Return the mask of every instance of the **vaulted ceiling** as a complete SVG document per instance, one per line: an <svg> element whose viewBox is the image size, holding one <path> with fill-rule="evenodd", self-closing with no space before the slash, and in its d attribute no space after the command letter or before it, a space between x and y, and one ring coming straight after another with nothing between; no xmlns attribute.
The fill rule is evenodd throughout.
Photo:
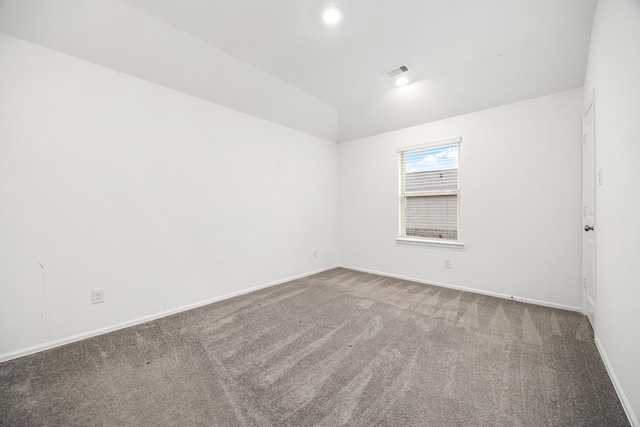
<svg viewBox="0 0 640 427"><path fill-rule="evenodd" d="M555 89L559 87L574 88L583 85L595 0L340 0L333 1L259 0L212 1L208 0L124 0L130 4L201 39L330 104L339 107L361 101L394 88L381 72L406 62L412 69L410 78L417 80L470 68L479 76L477 85L498 90L504 79L493 80L491 75L501 75L500 70L507 68L519 85L544 86ZM328 27L321 22L322 9L331 3L343 9L344 19L337 27Z"/></svg>
<svg viewBox="0 0 640 427"><path fill-rule="evenodd" d="M334 141L347 141L583 86L596 0L183 0L0 0L0 32L102 65L168 87ZM397 89L381 72L405 63L410 67L411 85ZM331 3L343 10L344 19L334 28L322 24L321 13Z"/></svg>

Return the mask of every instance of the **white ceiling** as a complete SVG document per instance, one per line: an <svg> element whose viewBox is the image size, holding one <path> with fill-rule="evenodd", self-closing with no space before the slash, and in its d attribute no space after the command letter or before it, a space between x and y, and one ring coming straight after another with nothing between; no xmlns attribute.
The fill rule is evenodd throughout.
<svg viewBox="0 0 640 427"><path fill-rule="evenodd" d="M331 141L348 141L559 92L583 87L592 25L597 0L0 0L0 33L48 48ZM412 85L397 89L381 72L403 63L410 65ZM321 24L321 12L331 1L344 11L344 21L334 29Z"/></svg>
<svg viewBox="0 0 640 427"><path fill-rule="evenodd" d="M124 0L129 4L214 46L325 102L339 108L365 102L395 89L381 72L406 62L412 69L410 76L413 81L437 78L444 75L460 75L468 85L469 75L461 71L473 69L475 87L488 87L484 98L492 98L491 105L500 103L501 86L504 82L505 102L509 100L510 85L516 85L523 94L537 96L583 86L592 23L596 0L339 0L328 3L324 0L240 0L222 1L200 0ZM338 27L330 28L321 23L321 11L328 4L336 4L344 11L344 19ZM509 69L508 79L500 73L500 69ZM462 107L451 111L466 111L470 108ZM451 87L461 86L450 82Z"/></svg>

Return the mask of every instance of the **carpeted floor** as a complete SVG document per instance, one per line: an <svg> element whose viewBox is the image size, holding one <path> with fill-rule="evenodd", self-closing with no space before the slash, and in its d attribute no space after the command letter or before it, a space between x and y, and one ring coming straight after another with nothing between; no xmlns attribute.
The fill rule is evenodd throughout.
<svg viewBox="0 0 640 427"><path fill-rule="evenodd" d="M140 325L0 364L0 426L435 426L629 426L625 415L594 344L588 320L580 314L342 269L336 269Z"/></svg>

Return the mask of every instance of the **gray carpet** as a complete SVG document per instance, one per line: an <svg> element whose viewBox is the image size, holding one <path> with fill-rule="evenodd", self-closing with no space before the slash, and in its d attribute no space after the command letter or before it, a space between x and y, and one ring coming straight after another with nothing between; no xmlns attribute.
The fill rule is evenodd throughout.
<svg viewBox="0 0 640 427"><path fill-rule="evenodd" d="M0 426L482 426L629 426L594 342L588 320L580 314L341 269L336 269L140 325L0 364Z"/></svg>

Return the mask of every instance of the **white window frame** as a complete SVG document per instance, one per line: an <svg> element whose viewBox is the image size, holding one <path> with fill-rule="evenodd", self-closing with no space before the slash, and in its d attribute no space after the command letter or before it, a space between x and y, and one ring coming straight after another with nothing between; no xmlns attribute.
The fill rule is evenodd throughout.
<svg viewBox="0 0 640 427"><path fill-rule="evenodd" d="M458 164L458 189L440 192L430 192L426 195L432 196L441 195L457 195L457 201L458 205L457 214L457 236L458 240L438 239L432 238L424 238L405 235L405 223L404 200L405 197L403 185L404 180L402 176L402 153L417 150L436 148L442 146L458 144L458 158L460 161L461 145L462 137L460 137L439 140L411 146L397 148L398 158L399 195L398 199L399 217L399 225L398 236L396 239L397 243L433 246L453 248L463 248L465 244L461 241L460 224L461 209L460 184L460 167Z"/></svg>

